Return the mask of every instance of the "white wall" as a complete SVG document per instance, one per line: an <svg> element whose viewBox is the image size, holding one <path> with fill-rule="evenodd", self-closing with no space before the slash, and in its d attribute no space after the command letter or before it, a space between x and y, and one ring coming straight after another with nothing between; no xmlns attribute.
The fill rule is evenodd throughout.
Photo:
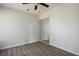
<svg viewBox="0 0 79 59"><path fill-rule="evenodd" d="M50 17L50 44L52 45L60 48L71 52L75 54L79 55L79 4L63 4L50 11L46 13L41 15L40 17L42 18L40 19Z"/></svg>
<svg viewBox="0 0 79 59"><path fill-rule="evenodd" d="M41 31L41 40L48 40L49 38L50 32L50 28L49 30L50 26L50 19L49 18L45 18L47 19L40 20L40 23L41 27L40 25Z"/></svg>
<svg viewBox="0 0 79 59"><path fill-rule="evenodd" d="M14 10L8 8L0 7L0 49L3 49L15 46L29 43L34 42L40 40L39 33L39 21L38 16L31 14L29 14L27 13Z"/></svg>

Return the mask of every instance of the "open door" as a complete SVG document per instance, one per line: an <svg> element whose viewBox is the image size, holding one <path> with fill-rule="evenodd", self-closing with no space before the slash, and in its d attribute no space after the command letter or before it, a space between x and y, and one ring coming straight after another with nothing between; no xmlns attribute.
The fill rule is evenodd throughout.
<svg viewBox="0 0 79 59"><path fill-rule="evenodd" d="M41 26L40 24L41 30L41 41L45 43L46 43L50 44L49 43L50 38L49 40L50 34L50 20L51 19L48 18L40 20L40 22Z"/></svg>

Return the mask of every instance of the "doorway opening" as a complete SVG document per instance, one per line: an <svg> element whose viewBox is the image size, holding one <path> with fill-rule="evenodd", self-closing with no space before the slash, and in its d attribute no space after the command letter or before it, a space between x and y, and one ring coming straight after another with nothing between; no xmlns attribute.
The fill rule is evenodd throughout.
<svg viewBox="0 0 79 59"><path fill-rule="evenodd" d="M41 20L40 21L41 26L40 24L41 30L40 28L41 34L41 42L43 42L49 44L50 42L50 19L49 18L46 18Z"/></svg>

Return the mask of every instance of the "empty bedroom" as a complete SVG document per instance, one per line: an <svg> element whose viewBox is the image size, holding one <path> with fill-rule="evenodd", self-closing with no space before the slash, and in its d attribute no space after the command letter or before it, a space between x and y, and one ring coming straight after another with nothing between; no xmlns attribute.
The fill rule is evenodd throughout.
<svg viewBox="0 0 79 59"><path fill-rule="evenodd" d="M0 3L0 56L78 56L79 54L79 3Z"/></svg>

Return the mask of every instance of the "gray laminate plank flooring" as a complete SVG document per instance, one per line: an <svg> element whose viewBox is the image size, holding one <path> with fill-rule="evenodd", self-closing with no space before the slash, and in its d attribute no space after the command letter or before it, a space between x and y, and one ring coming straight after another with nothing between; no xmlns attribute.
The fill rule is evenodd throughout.
<svg viewBox="0 0 79 59"><path fill-rule="evenodd" d="M0 50L0 56L77 56L69 52L63 50L55 47L53 46L51 46L47 44L40 42L34 42L36 43L32 43L20 46L10 48L2 50Z"/></svg>

